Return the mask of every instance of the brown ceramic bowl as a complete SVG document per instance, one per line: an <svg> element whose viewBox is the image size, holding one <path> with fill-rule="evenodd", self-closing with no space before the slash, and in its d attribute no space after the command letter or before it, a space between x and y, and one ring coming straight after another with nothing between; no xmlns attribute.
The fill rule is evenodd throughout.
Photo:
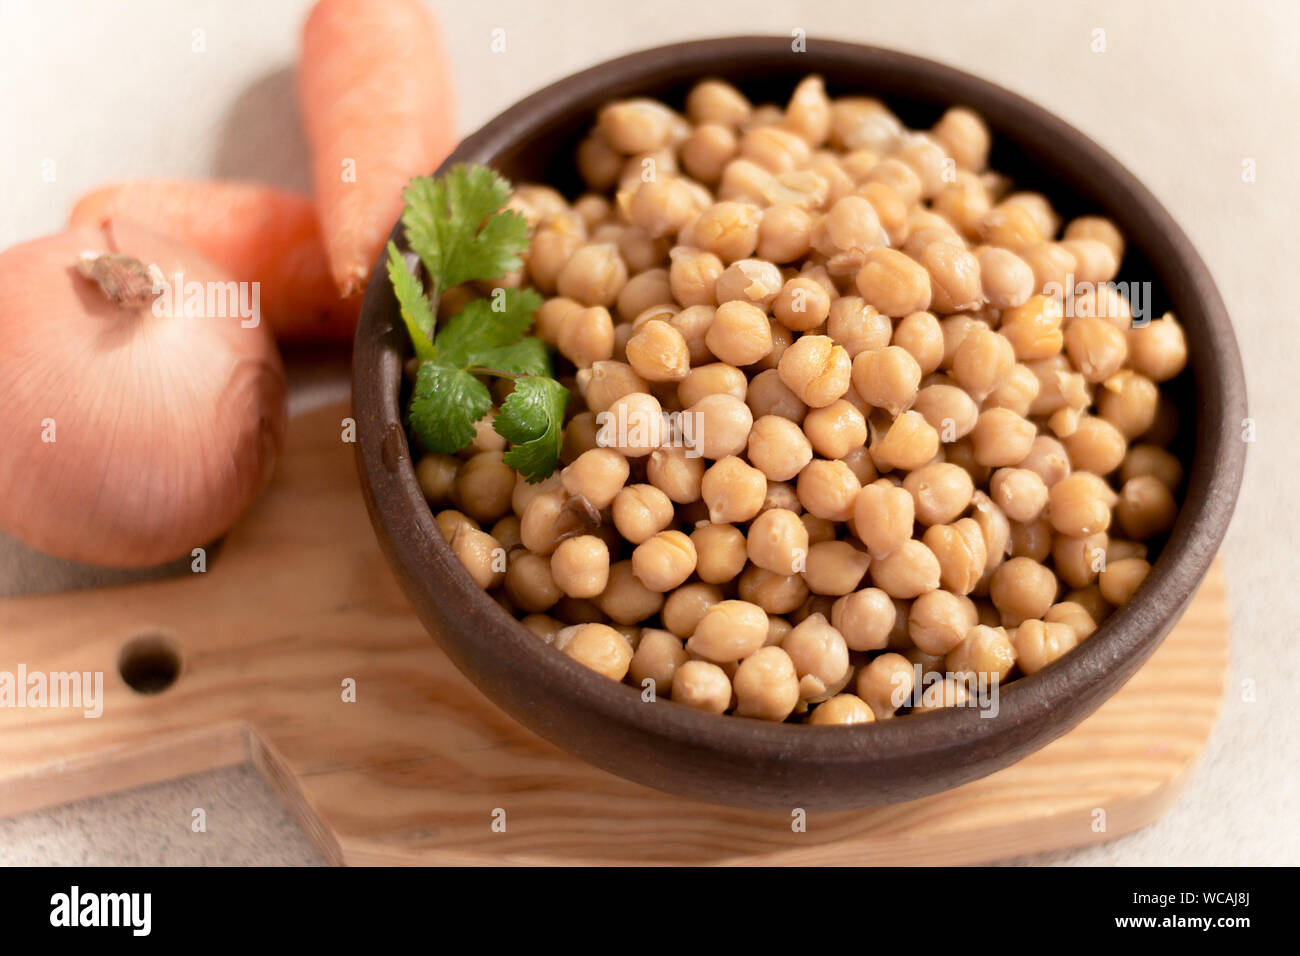
<svg viewBox="0 0 1300 956"><path fill-rule="evenodd" d="M1011 764L1074 727L1129 679L1169 633L1210 566L1230 518L1242 475L1245 448L1237 433L1246 411L1244 376L1230 323L1212 279L1190 242L1152 195L1119 163L1075 129L1028 101L983 80L925 59L859 45L810 38L805 53L792 53L788 39L742 37L672 45L619 58L566 78L521 101L464 141L443 166L464 161L491 165L511 179L546 182L577 195L572 149L603 103L624 96L652 96L680 105L686 90L701 77L723 76L758 102L784 102L798 79L812 72L824 76L831 93L882 96L910 127L927 128L949 104L968 104L986 117L996 136L991 167L1014 177L1019 187L1045 191L1065 217L1093 211L1113 218L1130 244L1119 278L1153 281L1155 317L1172 307L1186 328L1190 369L1170 385L1183 418L1178 446L1187 474L1180 516L1140 592L1086 643L1039 673L1004 688L997 717L983 719L975 709L954 709L855 727L818 727L709 715L665 700L644 704L637 690L599 676L540 642L474 584L444 543L415 478L403 424L402 364L408 344L386 274L377 267L369 286L355 343L353 396L362 482L376 532L419 617L458 667L494 702L534 732L593 764L646 785L701 800L758 808L844 809L911 799L960 785Z"/></svg>

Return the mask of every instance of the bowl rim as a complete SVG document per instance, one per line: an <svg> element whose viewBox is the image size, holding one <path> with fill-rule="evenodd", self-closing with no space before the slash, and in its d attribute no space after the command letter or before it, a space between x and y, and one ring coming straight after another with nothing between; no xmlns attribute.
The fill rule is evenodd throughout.
<svg viewBox="0 0 1300 956"><path fill-rule="evenodd" d="M1132 203L1151 233L1168 243L1176 276L1160 275L1161 284L1186 283L1178 297L1200 302L1197 334L1205 337L1204 346L1189 350L1197 408L1194 446L1176 526L1134 601L1113 613L1086 642L1036 674L1023 676L1000 690L998 716L983 720L975 708L955 708L855 726L792 725L702 712L685 706L645 707L638 689L600 676L539 640L473 582L444 541L416 479L399 405L405 330L384 318L380 297L393 298L381 256L369 283L354 344L353 409L358 425L357 460L372 521L399 578L417 604L438 604L440 596L461 599L459 631L473 631L531 671L514 675L521 694L564 694L589 711L590 719L622 727L633 726L686 747L760 761L787 760L796 745L802 757L826 766L874 761L908 762L964 752L963 764L1015 749L1016 728L1034 728L1037 747L1071 728L1122 685L1154 651L1204 578L1226 531L1242 479L1246 450L1237 432L1246 413L1245 379L1230 320L1207 267L1169 213L1126 167L1082 133L1042 107L994 83L927 58L866 45L809 37L806 46L819 55L910 76L927 97L973 106L995 127L1016 125L1057 140L1058 164L1047 171L1055 181L1066 171L1100 176L1118 203ZM610 59L559 80L515 103L465 139L437 170L440 174L457 162L483 162L573 112L575 103L618 79L645 87L681 72L683 56L699 66L700 79L713 74L708 65L725 55L759 59L790 54L790 37L738 36L670 44ZM391 234L401 245L400 222ZM1066 700L1078 705L1056 711ZM547 728L528 725L545 737Z"/></svg>

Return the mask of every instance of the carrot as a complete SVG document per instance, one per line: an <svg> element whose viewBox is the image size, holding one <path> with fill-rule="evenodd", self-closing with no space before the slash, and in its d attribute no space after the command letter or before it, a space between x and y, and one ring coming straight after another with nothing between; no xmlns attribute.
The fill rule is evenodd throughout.
<svg viewBox="0 0 1300 956"><path fill-rule="evenodd" d="M299 100L308 142L312 150L314 189L335 283L345 297L363 290L372 267L403 207L402 189L412 177L432 173L455 144L454 99L449 60L437 22L421 0L319 0L304 25L299 73Z"/></svg>
<svg viewBox="0 0 1300 956"><path fill-rule="evenodd" d="M100 188L79 199L70 216L70 226L99 226L108 219L125 219L190 246L241 281L258 282L262 314L280 341L349 342L355 329L359 303L342 299L334 286L312 199L253 183L187 180L127 182Z"/></svg>

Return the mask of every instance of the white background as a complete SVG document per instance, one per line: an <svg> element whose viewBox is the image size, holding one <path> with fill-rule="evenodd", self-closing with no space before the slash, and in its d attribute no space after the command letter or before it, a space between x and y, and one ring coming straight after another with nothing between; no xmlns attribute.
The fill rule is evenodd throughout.
<svg viewBox="0 0 1300 956"><path fill-rule="evenodd" d="M1128 164L1185 227L1213 272L1235 321L1245 361L1259 440L1250 450L1245 486L1224 552L1232 617L1232 664L1222 720L1183 796L1163 819L1144 831L1089 850L1052 854L1049 862L1152 864L1300 863L1296 818L1300 603L1296 595L1300 530L1295 289L1300 270L1296 165L1300 158L1299 6L1286 2L1119 2L1076 3L864 1L785 3L654 0L442 0L437 3L455 65L462 132L469 132L526 93L577 69L628 51L675 40L743 33L789 34L792 29L917 52L982 75L1052 108ZM132 0L118 3L0 0L0 247L59 228L76 196L106 179L152 176L246 176L301 189L307 180L292 91L292 70L307 0ZM315 862L316 854L252 771L244 768L0 822L0 863ZM209 833L190 834L190 810L207 808ZM491 30L506 30L507 53L489 52ZM1089 49L1098 27L1107 34L1104 54ZM1244 159L1255 160L1257 182L1242 181ZM1245 680L1255 681L1257 700L1241 700ZM195 30L202 31L204 52L194 52Z"/></svg>

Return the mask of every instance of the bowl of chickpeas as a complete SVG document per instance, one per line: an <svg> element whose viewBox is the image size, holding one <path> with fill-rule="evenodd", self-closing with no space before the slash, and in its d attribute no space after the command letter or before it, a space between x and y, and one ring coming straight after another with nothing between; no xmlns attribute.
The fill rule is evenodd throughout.
<svg viewBox="0 0 1300 956"><path fill-rule="evenodd" d="M489 122L446 161L490 165L514 183L511 204L531 227L524 267L496 284L530 286L543 297L531 332L551 347L557 377L571 392L557 471L535 483L512 471L488 416L459 455L428 454L405 427L412 352L382 263L368 288L353 356L361 481L377 534L418 615L452 660L494 702L539 735L611 773L693 799L770 810L855 808L918 798L996 772L1068 731L1124 684L1167 636L1209 568L1230 519L1244 466L1245 383L1230 322L1208 270L1170 216L1130 172L1079 132L1016 94L932 61L846 42L745 37L679 44L622 57L552 84Z"/></svg>

